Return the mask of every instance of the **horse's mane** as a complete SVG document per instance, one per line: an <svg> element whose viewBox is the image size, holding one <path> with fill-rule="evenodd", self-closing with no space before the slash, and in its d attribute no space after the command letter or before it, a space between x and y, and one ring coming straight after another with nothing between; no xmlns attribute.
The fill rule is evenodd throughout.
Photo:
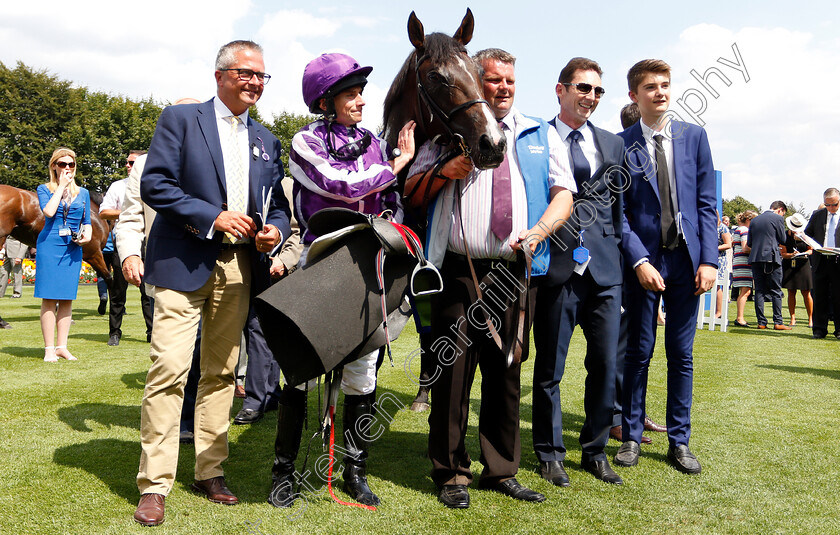
<svg viewBox="0 0 840 535"><path fill-rule="evenodd" d="M444 63L447 59L461 53L467 54L466 48L450 36L440 32L426 35L423 50L433 63L438 64ZM392 108L402 95L405 88L406 80L410 69L413 69L417 51L413 50L408 56L394 80L385 98L383 109L383 125L387 130L389 119L392 115Z"/></svg>

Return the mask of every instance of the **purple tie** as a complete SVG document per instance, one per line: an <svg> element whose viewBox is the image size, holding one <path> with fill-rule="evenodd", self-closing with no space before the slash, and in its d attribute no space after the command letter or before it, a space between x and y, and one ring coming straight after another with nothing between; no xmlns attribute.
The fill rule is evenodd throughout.
<svg viewBox="0 0 840 535"><path fill-rule="evenodd" d="M493 194L491 224L491 230L498 239L504 241L510 236L512 229L512 201L511 186L510 165L507 153L506 151L503 161L498 168L493 171ZM504 131L506 127L502 121L499 121L500 128Z"/></svg>

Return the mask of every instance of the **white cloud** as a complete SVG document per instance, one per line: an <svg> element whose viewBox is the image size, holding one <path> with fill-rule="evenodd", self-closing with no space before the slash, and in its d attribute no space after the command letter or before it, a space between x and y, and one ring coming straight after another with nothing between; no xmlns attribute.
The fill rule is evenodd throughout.
<svg viewBox="0 0 840 535"><path fill-rule="evenodd" d="M840 121L840 74L832 67L840 62L840 48L835 40L820 43L813 34L781 28L742 28L736 31L709 24L701 24L685 29L670 51L669 62L682 67L673 73L672 108L688 119L689 115L677 103L677 99L691 90L700 90L708 106L700 117L708 131L716 168L723 171L723 191L725 199L740 195L766 208L775 199L804 204L808 210L817 205L825 188L840 185L834 172L840 165L836 126ZM720 96L715 99L689 72L692 68L702 76L711 67L717 67L730 82L729 86L715 74L707 79ZM749 76L749 82L745 81L743 74L721 62L719 57L736 63L733 44L737 47ZM695 95L687 99L695 109L699 109L700 99Z"/></svg>

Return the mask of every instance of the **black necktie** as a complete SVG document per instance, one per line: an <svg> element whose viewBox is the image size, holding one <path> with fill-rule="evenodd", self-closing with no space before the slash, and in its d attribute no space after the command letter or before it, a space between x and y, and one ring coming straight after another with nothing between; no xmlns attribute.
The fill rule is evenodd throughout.
<svg viewBox="0 0 840 535"><path fill-rule="evenodd" d="M666 157L662 143L662 135L658 134L654 136L657 170L657 177L661 208L661 217L660 221L662 246L668 249L674 249L678 244L677 229L674 214L674 209L672 204L669 174Z"/></svg>
<svg viewBox="0 0 840 535"><path fill-rule="evenodd" d="M567 137L570 142L570 148L571 160L573 168L573 174L577 184L579 185L585 182L590 178L591 170L589 163L584 154L580 146L580 141L583 137L580 131L576 130L572 130Z"/></svg>

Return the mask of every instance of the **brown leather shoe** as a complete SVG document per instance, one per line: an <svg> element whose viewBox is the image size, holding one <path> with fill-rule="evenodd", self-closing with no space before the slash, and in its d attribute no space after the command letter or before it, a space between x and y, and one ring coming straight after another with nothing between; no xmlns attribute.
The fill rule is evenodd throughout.
<svg viewBox="0 0 840 535"><path fill-rule="evenodd" d="M133 518L138 523L145 526L156 526L164 522L165 498L162 494L148 493L141 496Z"/></svg>
<svg viewBox="0 0 840 535"><path fill-rule="evenodd" d="M791 330L791 327L783 324L775 324L774 327L775 330Z"/></svg>
<svg viewBox="0 0 840 535"><path fill-rule="evenodd" d="M196 481L192 484L191 488L196 492L206 495L211 502L227 505L234 505L238 503L238 498L226 487L224 476L218 476L206 480Z"/></svg>
<svg viewBox="0 0 840 535"><path fill-rule="evenodd" d="M667 427L656 423L649 416L645 415L644 424L644 429L649 431L658 432L667 432Z"/></svg>
<svg viewBox="0 0 840 535"><path fill-rule="evenodd" d="M615 426L610 428L609 437L619 442L623 442L622 435L621 426ZM653 442L650 438L643 435L641 439L641 444L649 444Z"/></svg>
<svg viewBox="0 0 840 535"><path fill-rule="evenodd" d="M761 330L765 329L768 327L765 325L758 325L757 328Z"/></svg>

